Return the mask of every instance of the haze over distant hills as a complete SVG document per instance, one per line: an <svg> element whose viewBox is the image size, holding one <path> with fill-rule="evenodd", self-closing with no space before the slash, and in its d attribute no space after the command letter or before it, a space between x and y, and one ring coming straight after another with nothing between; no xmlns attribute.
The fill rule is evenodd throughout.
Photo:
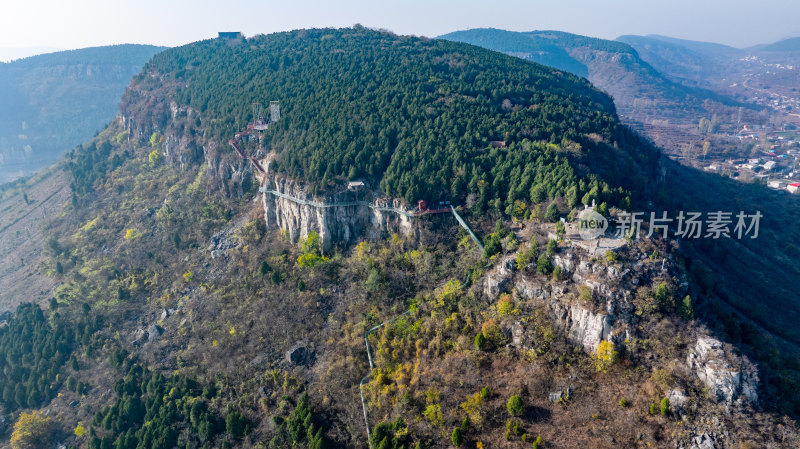
<svg viewBox="0 0 800 449"><path fill-rule="evenodd" d="M0 90L3 94L3 100L0 104L0 181L8 181L54 163L60 153L88 139L116 115L119 99L133 74L139 72L146 61L164 48L147 45L117 45L59 52L35 56L0 64Z"/></svg>
<svg viewBox="0 0 800 449"><path fill-rule="evenodd" d="M51 47L45 46L36 46L32 47L0 47L0 62L10 62L17 59L25 58L42 54L50 53L65 50L62 48Z"/></svg>
<svg viewBox="0 0 800 449"><path fill-rule="evenodd" d="M633 35L624 35L617 38L618 41L628 44L638 52L641 58L664 74L712 87L721 79L729 80L741 72L757 70L762 68L758 61L789 64L800 61L800 37L786 39L770 44L758 45L742 49L720 44L679 39L658 35L637 36Z"/></svg>
<svg viewBox="0 0 800 449"><path fill-rule="evenodd" d="M623 35L616 39L625 43L636 49L642 59L646 61L662 73L697 80L703 79L717 72L722 68L718 67L731 59L740 58L746 51L721 44L691 41L656 35L641 36Z"/></svg>
<svg viewBox="0 0 800 449"><path fill-rule="evenodd" d="M695 128L698 118L719 115L732 116L740 106L749 106L709 90L695 88L672 80L639 56L638 51L626 43L594 38L557 31L514 32L496 29L474 29L450 33L439 37L443 39L465 42L558 68L587 78L598 87L608 92L614 99L621 118L627 123L643 131L658 144L669 149L696 138L691 129L680 129L663 125L677 125L689 128Z"/></svg>

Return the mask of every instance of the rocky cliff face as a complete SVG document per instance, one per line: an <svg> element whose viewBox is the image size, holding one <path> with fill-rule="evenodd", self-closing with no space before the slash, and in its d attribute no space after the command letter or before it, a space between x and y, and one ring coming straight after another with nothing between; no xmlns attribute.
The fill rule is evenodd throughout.
<svg viewBox="0 0 800 449"><path fill-rule="evenodd" d="M561 281L556 281L527 271L517 272L514 256L507 256L499 260L494 267L485 277L481 288L483 295L493 301L501 294L509 293L520 299L541 304L568 341L590 354L594 353L603 340L612 341L618 349L626 348L628 357L645 360L649 357L647 350L641 351L626 343L632 340L652 338L642 326L635 304L638 287L649 284L651 289L657 279L670 278L676 281L674 294L679 298L687 284L679 272L669 260L653 262L643 255L643 259L617 263L599 261L578 250L567 248L554 255L551 261L562 270ZM698 335L690 341L682 361L676 358L679 371L687 374L687 378L694 378L699 388L705 388L712 399L730 413L733 408L748 408L758 406L758 373L756 368L747 358L737 354L732 347L704 334L704 331L690 328L690 335ZM682 417L695 412L686 390L680 386L666 393L674 414ZM525 348L529 338L526 320L522 319L512 324L510 332L514 346ZM694 429L698 432L693 436L689 447L696 448L715 447L716 434L704 434L702 429ZM580 299L577 290L585 287L591 291L592 300Z"/></svg>
<svg viewBox="0 0 800 449"><path fill-rule="evenodd" d="M488 298L496 298L499 294L512 291L525 300L541 301L572 343L581 346L587 353L594 353L602 340L612 340L620 344L629 333L630 316L632 307L630 290L609 288L624 279L629 283L636 279L631 270L619 266L581 260L573 251L567 251L554 257L555 265L561 267L564 276L571 278L572 283L555 283L521 274L514 279L514 257L510 256L500 261L492 271L486 275L483 292ZM570 289L574 290L577 285L585 285L605 304L604 309L577 302L574 294L567 294Z"/></svg>
<svg viewBox="0 0 800 449"><path fill-rule="evenodd" d="M265 222L268 229L279 229L285 231L293 242L306 237L311 230L320 233L323 250L328 251L335 245L349 246L362 237L373 239L385 237L394 233L408 235L413 232L412 218L389 211L381 211L359 204L330 207L306 204L265 191L262 195ZM263 185L269 189L306 202L332 204L360 201L399 208L403 207L398 201L385 198L376 198L368 192L352 192L344 190L329 194L323 197L313 197L302 183L281 176L269 175L263 179Z"/></svg>
<svg viewBox="0 0 800 449"><path fill-rule="evenodd" d="M757 388L758 384L758 377L756 367L746 358L734 354L731 347L727 347L720 341L708 336L699 336L694 347L687 356L687 364L709 390L710 396L718 402L729 405L738 400L746 401L754 405L758 402Z"/></svg>

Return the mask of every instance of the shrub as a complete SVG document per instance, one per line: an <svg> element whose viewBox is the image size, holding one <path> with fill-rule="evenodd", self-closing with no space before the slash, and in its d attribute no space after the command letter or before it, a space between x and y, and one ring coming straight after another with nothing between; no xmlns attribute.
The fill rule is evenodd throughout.
<svg viewBox="0 0 800 449"><path fill-rule="evenodd" d="M228 410L225 416L225 422L226 432L236 439L238 439L245 435L249 432L249 424L246 418L243 417L238 411Z"/></svg>
<svg viewBox="0 0 800 449"><path fill-rule="evenodd" d="M625 398L620 398L618 404L619 402L619 406L624 408L628 407L629 403Z"/></svg>
<svg viewBox="0 0 800 449"><path fill-rule="evenodd" d="M426 408L423 414L434 426L438 427L442 425L443 423L441 405L439 404L429 404Z"/></svg>
<svg viewBox="0 0 800 449"><path fill-rule="evenodd" d="M500 316L503 317L510 315L514 312L515 306L514 302L509 294L504 294L500 296L497 305L497 311Z"/></svg>
<svg viewBox="0 0 800 449"><path fill-rule="evenodd" d="M483 387L480 392L480 396L481 400L483 400L487 399L490 394L490 389L489 391L488 387Z"/></svg>
<svg viewBox="0 0 800 449"><path fill-rule="evenodd" d="M558 239L562 241L565 236L566 232L564 222L560 221L556 221L555 228L556 234Z"/></svg>
<svg viewBox="0 0 800 449"><path fill-rule="evenodd" d="M535 440L533 441L532 446L533 449L539 449L542 443L542 438L541 436L537 436Z"/></svg>
<svg viewBox="0 0 800 449"><path fill-rule="evenodd" d="M609 208L607 203L603 202L597 206L596 211L601 215L607 218L609 217Z"/></svg>
<svg viewBox="0 0 800 449"><path fill-rule="evenodd" d="M148 157L148 161L151 166L155 166L159 163L161 159L161 155L159 151L158 150L154 150L149 153Z"/></svg>
<svg viewBox="0 0 800 449"><path fill-rule="evenodd" d="M451 437L451 441L454 447L460 447L463 443L463 438L461 432L461 430L457 427L455 429L454 427Z"/></svg>
<svg viewBox="0 0 800 449"><path fill-rule="evenodd" d="M592 291L589 287L584 285L580 285L577 289L578 291L578 295L579 299L583 302L588 302L592 300Z"/></svg>
<svg viewBox="0 0 800 449"><path fill-rule="evenodd" d="M69 376L66 381L65 383L65 387L70 391L76 391L77 389L77 383L78 383L75 377L71 376Z"/></svg>
<svg viewBox="0 0 800 449"><path fill-rule="evenodd" d="M685 319L690 320L694 318L694 313L692 304L692 300L690 296L686 295L683 299L681 303L681 314Z"/></svg>
<svg viewBox="0 0 800 449"><path fill-rule="evenodd" d="M268 273L272 271L271 267L266 261L262 261L259 267L259 274L260 274L262 278Z"/></svg>
<svg viewBox="0 0 800 449"><path fill-rule="evenodd" d="M660 407L660 413L663 415L667 415L669 412L669 400L666 396L661 400Z"/></svg>
<svg viewBox="0 0 800 449"><path fill-rule="evenodd" d="M547 208L545 213L545 217L548 221L553 222L558 221L560 217L560 213L556 204L553 201Z"/></svg>
<svg viewBox="0 0 800 449"><path fill-rule="evenodd" d="M12 449L38 449L44 447L48 447L50 436L53 430L51 419L43 416L41 411L35 411L30 413L22 412L14 426L14 429L10 441Z"/></svg>
<svg viewBox="0 0 800 449"><path fill-rule="evenodd" d="M492 233L485 237L483 242L484 246L484 250L483 255L484 258L490 258L495 255L502 251L502 237L495 233Z"/></svg>
<svg viewBox="0 0 800 449"><path fill-rule="evenodd" d="M507 402L507 409L509 413L513 416L518 416L522 413L524 406L522 399L519 395L512 395Z"/></svg>
<svg viewBox="0 0 800 449"><path fill-rule="evenodd" d="M319 264L328 260L326 257L311 253L307 253L299 256L296 261L297 268L304 268L308 267L312 268Z"/></svg>
<svg viewBox="0 0 800 449"><path fill-rule="evenodd" d="M615 363L618 353L615 351L613 343L607 340L602 340L598 346L595 356L595 365L598 372L606 372Z"/></svg>
<svg viewBox="0 0 800 449"><path fill-rule="evenodd" d="M487 340L483 332L478 332L474 340L475 347L479 350L483 349L485 345Z"/></svg>
<svg viewBox="0 0 800 449"><path fill-rule="evenodd" d="M548 256L553 256L557 250L558 246L557 242L554 240L549 240L546 247L546 252Z"/></svg>
<svg viewBox="0 0 800 449"><path fill-rule="evenodd" d="M491 343L493 345L497 346L501 346L505 342L505 338L502 332L498 323L495 319L490 319L481 324L481 331L487 340L487 344Z"/></svg>
<svg viewBox="0 0 800 449"><path fill-rule="evenodd" d="M515 259L516 265L516 270L522 270L526 268L530 262L530 258L527 250L526 252L521 246L518 251Z"/></svg>
<svg viewBox="0 0 800 449"><path fill-rule="evenodd" d="M528 260L533 260L537 259L539 255L538 242L536 236L534 235L531 240L529 244L527 256L528 256Z"/></svg>
<svg viewBox="0 0 800 449"><path fill-rule="evenodd" d="M519 435L521 430L520 427L520 421L515 418L511 418L506 421L506 428L507 430L506 435L506 439L509 440L511 435Z"/></svg>

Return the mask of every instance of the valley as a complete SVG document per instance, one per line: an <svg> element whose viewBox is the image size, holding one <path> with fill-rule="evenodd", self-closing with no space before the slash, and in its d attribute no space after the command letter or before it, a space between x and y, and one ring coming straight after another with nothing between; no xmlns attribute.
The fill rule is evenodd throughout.
<svg viewBox="0 0 800 449"><path fill-rule="evenodd" d="M0 188L0 349L0 445L83 448L225 448L674 447L679 448L794 447L800 444L800 334L798 330L800 230L794 225L800 204L757 183L744 183L676 162L680 145L664 150L636 132L635 116L647 134L659 113L671 114L662 131L705 142L728 130L727 124L701 136L689 116L747 113L757 117L762 110L659 74L627 44L553 32L535 33L524 59L453 40L420 38L356 26L349 28L306 29L247 37L234 33L158 52L133 78L122 95L118 115L51 168ZM692 239L672 231L613 236L610 228L601 243L580 236L580 215L590 210L617 229L626 212L764 212L758 239ZM280 112L266 120L252 104L278 100ZM795 135L763 137L789 155ZM546 57L556 68L534 62Z"/></svg>

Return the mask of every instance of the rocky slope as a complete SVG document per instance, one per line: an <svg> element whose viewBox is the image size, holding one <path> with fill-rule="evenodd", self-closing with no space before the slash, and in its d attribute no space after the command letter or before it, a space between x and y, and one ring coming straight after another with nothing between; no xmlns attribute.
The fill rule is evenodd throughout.
<svg viewBox="0 0 800 449"><path fill-rule="evenodd" d="M596 354L601 342L610 341L618 348L625 348L627 358L637 364L649 366L655 359L648 345L636 344L648 340L673 338L659 333L658 327L639 308L638 298L643 287L657 285L662 282L670 283L670 294L678 299L686 294L688 285L681 270L670 256L654 262L637 249L620 249L624 262L600 261L568 243L553 258L553 264L561 269L561 282L545 279L524 270L517 270L514 255L499 259L482 283L482 293L492 301L506 292L521 301L543 308L559 333L569 342L591 356ZM699 323L693 322L675 329L685 343L668 364L680 381L670 386L665 393L671 411L685 425L685 432L673 441L674 447L699 449L739 447L733 442L744 435L735 436L730 427L733 422L763 409L758 392L761 387L758 371L754 363L731 346L714 337ZM511 323L507 331L512 346L522 351L535 351L543 345L541 323L529 321L529 316ZM578 400L583 383L572 379L564 389L549 393L550 401Z"/></svg>

